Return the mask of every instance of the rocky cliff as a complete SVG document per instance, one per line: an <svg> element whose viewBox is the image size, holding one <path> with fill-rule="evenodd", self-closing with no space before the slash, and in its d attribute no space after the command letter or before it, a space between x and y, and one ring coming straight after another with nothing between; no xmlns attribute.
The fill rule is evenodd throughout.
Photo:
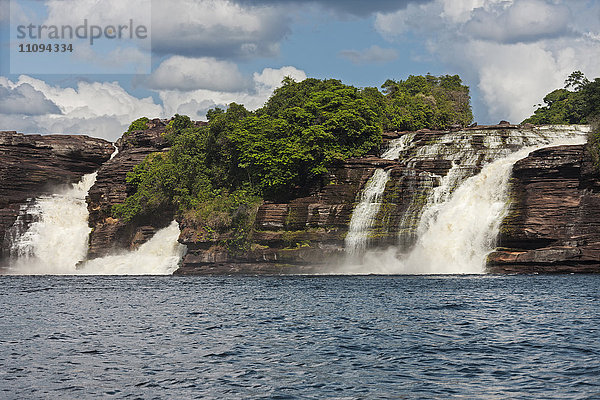
<svg viewBox="0 0 600 400"><path fill-rule="evenodd" d="M88 257L90 259L105 256L114 250L135 248L149 239L159 229L167 226L173 220L173 214L168 212L154 215L152 219L137 219L127 223L112 217L112 206L124 202L128 194L132 193L132 187L126 183L126 176L134 167L142 162L149 153L167 151L167 144L163 136L165 125L161 120L154 120L149 123L149 129L144 131L136 131L127 133L115 143L119 153L110 160L103 164L98 171L96 182L90 190L87 198L89 215L89 224L93 229L90 235Z"/></svg>
<svg viewBox="0 0 600 400"><path fill-rule="evenodd" d="M600 272L600 174L594 166L591 157L584 146L561 146L537 151L514 165L511 192L512 204L510 213L503 223L499 240L500 248L489 256L489 271L495 273L531 273Z"/></svg>
<svg viewBox="0 0 600 400"><path fill-rule="evenodd" d="M346 256L345 241L352 215L361 191L376 169L387 170L390 175L380 207L367 240L370 247L383 247L400 245L400 250L404 250L414 243L420 212L432 190L453 166L453 161L468 153L452 147L449 142L459 141L461 146L468 149L484 148L484 140L494 132L499 141L508 140L518 127L501 125L451 132L425 130L410 134L406 147L399 150L397 158L387 159L372 157L351 160L333 169L324 186L317 192L308 197L297 199L285 204L265 203L259 207L251 238L252 246L250 251L239 253L229 251L218 244L220 238L205 239L191 222L184 219L179 222L183 232L179 240L189 248L178 274L254 273L259 272L282 273L299 273L322 272ZM483 162L494 158L497 154L495 149L486 155L464 158L460 168L465 174L478 172ZM393 139L398 139L407 133L385 133L383 149L387 148ZM509 149L513 145L505 144L504 148Z"/></svg>
<svg viewBox="0 0 600 400"><path fill-rule="evenodd" d="M353 210L366 183L378 168L389 172L389 179L368 239L370 248L398 245L401 251L412 245L422 209L432 191L452 169L454 185L481 169L482 163L498 156L498 149L515 149L528 141L516 144L515 133L526 138L532 128L503 125L450 132L423 131L411 134L409 145L399 151L397 159L385 159L374 156L350 160L333 168L320 189L316 189L308 196L285 203L262 203L255 209L249 248L243 251L235 251L223 245L227 235L209 236L188 217L178 216L181 232L179 241L187 246L187 253L177 274L295 273L322 272L325 265L345 255L345 241ZM148 130L127 133L116 143L119 153L109 160L114 147L108 142L83 136L52 136L24 135L13 132L0 132L0 239L14 222L22 205L30 198L54 192L56 185L76 182L85 174L98 169L97 179L88 196L89 223L92 228L88 258L96 258L119 249L133 249L146 241L159 229L168 225L175 216L171 209L126 223L112 216L112 206L124 201L133 188L126 183L126 175L149 154L169 150L163 136L165 123L155 119ZM600 272L600 176L584 146L561 146L537 151L515 164L511 184L511 210L502 225L497 250L489 256L489 271L495 273L566 272ZM386 143L403 135L389 132L384 135Z"/></svg>
<svg viewBox="0 0 600 400"><path fill-rule="evenodd" d="M296 199L286 203L275 203L265 202L257 210L249 251L239 252L231 251L219 244L220 237L204 238L192 222L184 218L180 220L181 232L180 242L186 245L188 250L181 267L176 274L294 273L308 273L322 271L325 264L343 254L345 237L357 194L376 168L390 165L389 161L372 157L361 159L351 160L331 170L327 185L310 196Z"/></svg>
<svg viewBox="0 0 600 400"><path fill-rule="evenodd" d="M114 149L111 143L104 140L81 135L26 135L10 131L2 131L0 135L0 242L2 246L0 250L0 260L4 254L5 250L4 240L6 230L13 225L19 213L21 206L25 204L27 200L45 194L50 194L54 192L57 186L77 182L85 174L93 172L109 158Z"/></svg>
<svg viewBox="0 0 600 400"><path fill-rule="evenodd" d="M478 172L482 165L502 155L503 150L513 151L528 144L534 128L505 125L480 127L454 132L421 131L412 135L409 147L399 152L402 162L374 157L350 160L331 169L325 185L308 196L285 203L263 203L256 209L249 250L234 251L222 245L227 235L208 235L188 217L178 217L181 230L180 242L188 247L178 274L295 273L307 273L323 271L324 266L345 255L345 240L352 213L362 189L377 168L389 171L390 178L369 238L370 247L399 246L401 250L412 246L422 209L432 191L453 168L454 185ZM600 183L583 146L569 146L538 151L515 165L511 196L513 203L510 215L503 224L499 250L489 257L491 272L577 271L581 272L598 271L598 249L595 235L600 232L600 216L595 213L596 188ZM126 224L110 215L112 206L123 202L132 189L125 183L126 174L152 152L168 150L162 136L165 125L156 120L150 130L129 133L117 143L120 153L99 170L97 182L89 194L90 225L94 228L90 238L90 258L104 255L117 248L135 248L174 218L174 213L167 211L146 219ZM402 134L389 133L384 135L386 143Z"/></svg>

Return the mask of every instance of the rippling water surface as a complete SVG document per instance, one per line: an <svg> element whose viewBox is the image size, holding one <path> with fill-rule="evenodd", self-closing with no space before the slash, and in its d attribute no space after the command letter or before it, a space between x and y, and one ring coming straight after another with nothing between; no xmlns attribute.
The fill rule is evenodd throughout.
<svg viewBox="0 0 600 400"><path fill-rule="evenodd" d="M120 398L342 398L346 399L399 398L546 398L600 398L600 276L572 276L374 277L260 277L186 278L164 277L0 277L0 399L113 397Z"/></svg>

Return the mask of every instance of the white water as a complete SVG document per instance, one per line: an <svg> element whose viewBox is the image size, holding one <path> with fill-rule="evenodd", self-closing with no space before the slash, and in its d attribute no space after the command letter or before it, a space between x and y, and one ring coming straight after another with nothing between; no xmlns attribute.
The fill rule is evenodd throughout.
<svg viewBox="0 0 600 400"><path fill-rule="evenodd" d="M88 261L78 268L77 274L110 275L170 275L178 268L179 263L185 252L185 247L177 242L180 232L177 221L173 221L169 226L159 231L148 241L140 246L136 251L124 252L122 254L112 255Z"/></svg>
<svg viewBox="0 0 600 400"><path fill-rule="evenodd" d="M96 173L84 175L80 182L52 196L42 196L26 207L22 208L23 215L19 216L17 221L9 231L7 237L10 242L10 250L11 259L7 273L28 275L37 274L69 275L76 274L109 275L172 274L177 267L185 248L178 243L179 229L176 222L156 233L154 237L135 251L105 257L86 262L82 262L86 257L88 245L88 237L91 229L88 225L88 212L85 197L95 182ZM23 219L27 213L35 221L23 233Z"/></svg>
<svg viewBox="0 0 600 400"><path fill-rule="evenodd" d="M353 213L349 227L349 231L345 239L346 249L350 255L358 254L366 249L368 242L369 234L375 218L381 206L380 202L390 175L390 170L386 171L382 169L377 169L366 184L361 195L360 200Z"/></svg>
<svg viewBox="0 0 600 400"><path fill-rule="evenodd" d="M493 251L501 223L509 209L509 183L513 165L534 150L553 146L581 144L585 143L585 130L573 128L538 132L537 137L521 138L513 138L514 144L530 143L530 146L512 152L495 146L494 140L488 140L488 148L499 148L498 154L509 153L484 166L478 174L467 178L466 169L456 162L446 176L440 180L440 185L432 191L422 212L417 230L417 242L407 254L399 254L398 249L393 247L386 250L368 251L359 265L346 265L334 272L351 273L418 274L475 274L484 273L487 255Z"/></svg>
<svg viewBox="0 0 600 400"><path fill-rule="evenodd" d="M367 182L361 194L359 202L353 212L345 242L346 251L351 258L362 253L367 247L372 226L381 206L381 199L390 176L390 170L386 171L378 168ZM382 154L382 159L392 160L397 159L401 153L414 138L414 134L407 134L399 138L391 141L388 150Z"/></svg>

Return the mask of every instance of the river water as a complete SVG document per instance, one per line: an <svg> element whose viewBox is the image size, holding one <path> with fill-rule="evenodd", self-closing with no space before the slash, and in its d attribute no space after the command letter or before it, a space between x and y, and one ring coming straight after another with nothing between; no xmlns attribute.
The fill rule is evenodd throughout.
<svg viewBox="0 0 600 400"><path fill-rule="evenodd" d="M479 275L471 276L193 277L1 276L0 311L0 399L47 398L160 398L391 399L438 398L599 399L600 387L600 276L499 276Z"/></svg>

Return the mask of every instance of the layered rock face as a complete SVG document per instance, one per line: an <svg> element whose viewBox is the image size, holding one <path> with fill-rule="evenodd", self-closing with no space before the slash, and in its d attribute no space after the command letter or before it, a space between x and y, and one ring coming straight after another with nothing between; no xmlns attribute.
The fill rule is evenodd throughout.
<svg viewBox="0 0 600 400"><path fill-rule="evenodd" d="M93 172L109 159L114 150L112 144L104 140L81 135L25 135L11 131L0 132L0 242L2 246L0 250L0 259L5 254L4 241L6 230L12 226L19 214L20 208L30 199L41 195L53 193L58 185L63 185L79 181L84 174Z"/></svg>
<svg viewBox="0 0 600 400"><path fill-rule="evenodd" d="M470 176L476 174L484 164L534 142L539 137L533 128L501 125L446 132L423 131L407 134L385 133L384 149L394 145L401 138L407 139L389 159L370 157L350 161L333 169L326 185L309 197L297 199L285 204L266 203L259 207L250 241L252 245L250 251L239 253L230 251L218 243L227 237L212 236L209 240L190 220L180 220L182 231L180 242L189 249L177 274L294 273L324 272L347 256L346 240L353 211L356 207L366 183L378 168L389 173L379 208L366 235L369 248L378 247L399 246L402 251L414 244L421 213L432 192L452 170L452 175L445 184L453 189Z"/></svg>
<svg viewBox="0 0 600 400"><path fill-rule="evenodd" d="M195 274L245 274L264 273L281 274L322 272L325 265L344 253L344 240L357 194L376 168L389 166L390 162L374 157L350 160L337 168L333 168L328 178L329 184L310 196L293 200L288 203L273 203L267 202L258 207L251 237L251 247L249 251L239 252L231 251L219 244L224 237L203 238L192 222L184 218L179 222L182 230L179 242L187 246L188 250L180 268L176 273L182 275Z"/></svg>
<svg viewBox="0 0 600 400"><path fill-rule="evenodd" d="M89 224L93 229L90 235L88 257L90 259L104 256L114 251L126 249L134 249L152 237L158 229L166 227L173 219L172 213L155 214L151 220L136 220L126 223L119 219L112 217L112 206L124 202L128 194L132 193L133 189L126 181L127 173L131 171L144 160L147 155L154 152L167 151L167 144L163 136L165 124L159 120L154 120L149 124L150 129L143 131L136 131L124 134L117 142L118 153L115 157L103 164L99 170L95 184L90 190L87 198L89 215Z"/></svg>
<svg viewBox="0 0 600 400"><path fill-rule="evenodd" d="M401 137L408 139L390 158L368 157L350 160L333 168L321 188L315 188L311 195L284 203L262 203L254 211L248 250L238 251L227 248L228 234L208 235L187 216L178 217L181 230L179 241L188 249L177 274L271 274L323 272L338 260L347 258L347 237L353 212L361 200L361 193L376 171L385 171L387 177L378 207L367 233L368 248L395 246L404 251L414 243L420 218L434 191L442 198L481 169L482 165L526 146L536 144L540 137L538 128L503 125L446 132L423 131L407 134L385 133L385 147L393 147ZM159 229L167 226L176 215L171 209L126 223L112 216L112 207L123 202L134 190L126 182L126 175L150 153L168 151L163 135L166 123L155 119L148 130L127 133L117 142L118 154L109 160L114 147L108 142L83 136L53 136L23 135L12 132L0 132L0 239L13 223L26 199L54 192L57 185L76 182L86 173L98 171L96 182L88 194L89 223L92 228L88 258L102 257L116 250L133 249L148 240ZM584 146L561 146L537 151L515 164L511 187L512 209L502 225L498 249L489 256L489 273L569 272L600 272L600 176Z"/></svg>
<svg viewBox="0 0 600 400"><path fill-rule="evenodd" d="M595 168L585 146L562 146L536 151L514 165L511 191L512 203L510 214L503 222L499 239L499 248L488 257L488 271L495 273L533 273L600 272L600 174Z"/></svg>

